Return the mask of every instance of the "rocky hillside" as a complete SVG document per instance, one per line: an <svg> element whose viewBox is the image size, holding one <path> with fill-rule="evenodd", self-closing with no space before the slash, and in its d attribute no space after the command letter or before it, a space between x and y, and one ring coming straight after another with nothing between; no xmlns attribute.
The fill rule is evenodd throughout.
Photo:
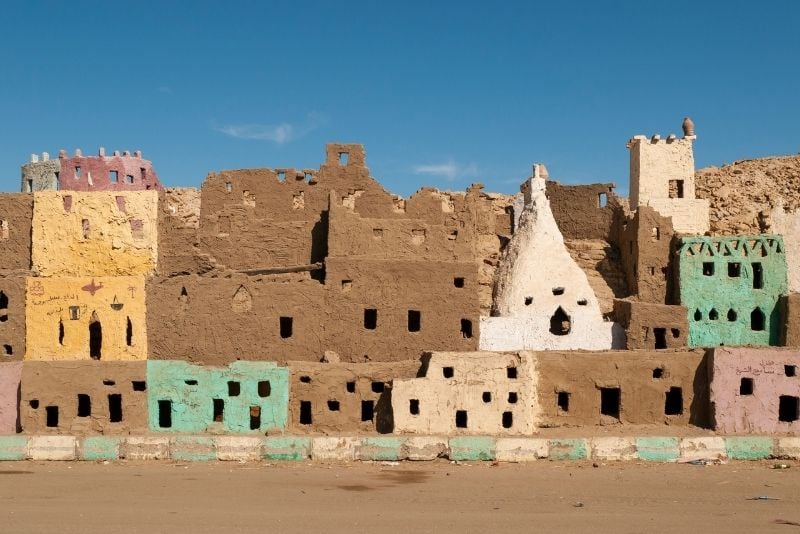
<svg viewBox="0 0 800 534"><path fill-rule="evenodd" d="M696 197L709 199L711 206L710 223L712 234L735 234L769 232L772 225L770 213L776 206L782 205L786 212L796 212L800 207L800 155L776 157L736 161L732 164L719 167L709 167L696 171Z"/></svg>

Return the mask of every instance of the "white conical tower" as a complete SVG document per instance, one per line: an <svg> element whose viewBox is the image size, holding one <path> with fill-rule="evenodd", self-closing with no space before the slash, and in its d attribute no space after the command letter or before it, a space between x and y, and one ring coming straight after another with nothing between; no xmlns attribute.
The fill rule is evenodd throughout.
<svg viewBox="0 0 800 534"><path fill-rule="evenodd" d="M597 299L584 272L569 254L545 193L546 173L543 166L536 164L532 177L522 186L524 205L518 226L506 250L498 270L492 316L481 320L480 348L484 350L607 349L612 347L612 323L604 321Z"/></svg>

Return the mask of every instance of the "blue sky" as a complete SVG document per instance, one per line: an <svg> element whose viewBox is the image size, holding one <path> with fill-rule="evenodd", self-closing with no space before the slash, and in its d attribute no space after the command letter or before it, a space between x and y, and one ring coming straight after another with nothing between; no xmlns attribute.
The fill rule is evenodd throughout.
<svg viewBox="0 0 800 534"><path fill-rule="evenodd" d="M678 133L683 116L693 117L699 136L694 148L698 167L760 156L800 152L800 3L794 1L544 2L243 2L48 2L11 0L3 3L0 56L0 190L18 190L19 166L34 152L82 149L143 149L166 185L199 186L209 171L250 167L318 167L327 141L365 143L371 173L393 192L407 195L424 185L456 190L480 180L488 190L515 192L535 161L547 164L552 177L566 183L616 182L620 192L627 193L628 163L625 141L634 134Z"/></svg>

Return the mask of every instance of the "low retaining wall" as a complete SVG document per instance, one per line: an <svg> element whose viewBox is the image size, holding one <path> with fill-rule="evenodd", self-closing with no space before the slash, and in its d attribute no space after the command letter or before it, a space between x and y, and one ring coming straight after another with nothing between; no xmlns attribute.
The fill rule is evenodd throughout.
<svg viewBox="0 0 800 534"><path fill-rule="evenodd" d="M770 458L800 459L800 437L714 436L680 438L667 436L627 437L547 438L471 436L442 437L436 436L272 436L268 437L242 436L194 436L190 435L113 437L107 436L80 437L60 435L14 436L0 436L0 461L29 460L103 460L250 461L399 461L404 460L419 461L443 458L455 461L487 461L524 462L544 459L557 460L587 460L610 461L637 460L660 462L725 459L740 460L758 460Z"/></svg>

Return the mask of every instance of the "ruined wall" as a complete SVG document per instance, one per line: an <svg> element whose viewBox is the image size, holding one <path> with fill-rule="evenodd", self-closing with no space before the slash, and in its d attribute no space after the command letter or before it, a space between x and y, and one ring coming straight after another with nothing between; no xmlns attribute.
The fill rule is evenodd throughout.
<svg viewBox="0 0 800 534"><path fill-rule="evenodd" d="M143 433L147 428L147 398L144 362L28 362L23 363L22 376L22 392L20 405L22 426L25 432L31 434L58 433L80 435L97 433L106 434Z"/></svg>
<svg viewBox="0 0 800 534"><path fill-rule="evenodd" d="M143 277L90 277L28 278L26 286L26 360L145 360L148 356L145 305L145 282ZM171 337L180 337L175 330L167 335Z"/></svg>
<svg viewBox="0 0 800 534"><path fill-rule="evenodd" d="M780 345L791 347L800 347L800 294L795 293L791 293L780 298L779 305L780 315L783 319L780 340Z"/></svg>
<svg viewBox="0 0 800 534"><path fill-rule="evenodd" d="M735 348L723 347L714 349L708 363L710 379L710 399L715 431L726 433L763 433L768 434L794 432L800 431L800 378L798 374L800 355L796 350L753 348L747 347Z"/></svg>
<svg viewBox="0 0 800 534"><path fill-rule="evenodd" d="M603 349L612 347L612 323L604 321L596 298L584 273L571 257L565 246L544 194L545 182L536 167L532 179L523 186L526 202L519 226L506 250L497 277L493 316L481 318L480 349L502 351L529 349Z"/></svg>
<svg viewBox="0 0 800 534"><path fill-rule="evenodd" d="M710 167L699 170L696 175L696 187L697 197L708 200L711 206L710 215L710 229L714 235L725 235L771 233L783 234L779 228L773 227L775 210L779 209L789 215L796 214L800 204L800 155L741 160L719 167Z"/></svg>
<svg viewBox="0 0 800 534"><path fill-rule="evenodd" d="M0 270L29 270L31 266L31 231L33 208L33 194L1 194L0 199Z"/></svg>
<svg viewBox="0 0 800 534"><path fill-rule="evenodd" d="M214 267L207 253L204 257L198 248L197 233L199 227L201 198L199 190L191 188L169 188L159 194L158 209L158 249L157 272L163 275L188 274L196 272L206 272Z"/></svg>
<svg viewBox="0 0 800 534"><path fill-rule="evenodd" d="M416 376L421 363L417 360L400 362L347 364L330 363L290 362L291 381L290 412L290 430L299 432L344 433L374 432L391 433L395 428L392 409L393 381Z"/></svg>
<svg viewBox="0 0 800 534"><path fill-rule="evenodd" d="M632 216L622 216L617 239L628 288L640 301L658 304L670 304L674 293L674 269L671 263L672 256L671 251L674 234L670 217L662 217L654 208L647 206L640 206Z"/></svg>
<svg viewBox="0 0 800 534"><path fill-rule="evenodd" d="M135 191L131 192L42 192L34 194L33 225L32 235L33 243L32 257L33 269L41 276L123 276L151 273L155 267L157 256L157 205L158 193L154 191Z"/></svg>
<svg viewBox="0 0 800 534"><path fill-rule="evenodd" d="M267 431L285 428L287 423L288 388L289 370L270 362L258 362L236 361L225 367L202 367L179 361L148 361L147 367L149 427L152 431L191 432L223 431L234 433L246 433L250 432L263 434Z"/></svg>
<svg viewBox="0 0 800 534"><path fill-rule="evenodd" d="M392 389L392 402L396 431L400 433L526 435L534 432L538 414L536 398L537 374L534 362L530 356L511 353L474 352L470 353L437 352L424 355L423 375L418 378L395 380Z"/></svg>
<svg viewBox="0 0 800 534"><path fill-rule="evenodd" d="M630 151L630 206L633 211L640 206L651 206L663 216L671 217L673 226L676 232L691 234L702 234L709 230L709 201L695 198L695 175L692 145L695 136L689 136L679 139L672 135L663 140L656 134L649 139L642 135L636 135L627 144Z"/></svg>
<svg viewBox="0 0 800 534"><path fill-rule="evenodd" d="M578 185L562 185L558 182L547 180L546 185L546 196L550 202L551 210L564 239L600 239L608 241L610 239L615 208L619 205L617 197L614 191L614 183Z"/></svg>
<svg viewBox="0 0 800 534"><path fill-rule="evenodd" d="M4 362L0 364L0 435L7 434L13 434L18 432L19 425L19 396L22 368L22 362Z"/></svg>
<svg viewBox="0 0 800 534"><path fill-rule="evenodd" d="M40 191L57 190L59 186L59 176L61 169L61 162L57 159L50 159L49 154L45 152L40 159L39 155L32 154L30 158L30 162L22 165L21 170L21 187L20 191L24 193L31 193Z"/></svg>
<svg viewBox="0 0 800 534"><path fill-rule="evenodd" d="M708 426L708 383L703 350L687 351L537 352L538 395L542 426L573 426L619 424L655 424Z"/></svg>
<svg viewBox="0 0 800 534"><path fill-rule="evenodd" d="M614 313L616 320L625 331L627 350L679 349L687 346L688 333L687 312L686 307L646 303L630 300L614 300Z"/></svg>
<svg viewBox="0 0 800 534"><path fill-rule="evenodd" d="M680 303L687 308L689 317L689 346L744 345L777 345L780 339L781 323L778 300L787 290L787 276L783 241L779 235L719 237L686 237L681 240L678 253Z"/></svg>

